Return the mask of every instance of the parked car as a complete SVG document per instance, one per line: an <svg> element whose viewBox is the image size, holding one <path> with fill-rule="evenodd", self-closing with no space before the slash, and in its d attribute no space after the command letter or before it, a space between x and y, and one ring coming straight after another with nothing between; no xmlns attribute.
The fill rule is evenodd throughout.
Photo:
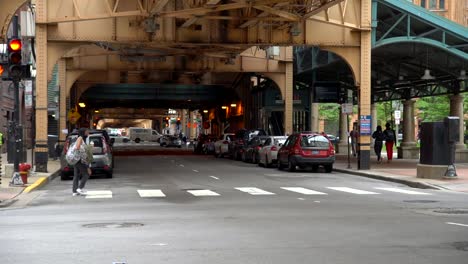
<svg viewBox="0 0 468 264"><path fill-rule="evenodd" d="M244 144L244 149L242 153L242 161L246 162L250 162L255 164L258 163L259 157L259 151L268 138L268 136L257 136L253 138L245 145Z"/></svg>
<svg viewBox="0 0 468 264"><path fill-rule="evenodd" d="M129 137L123 136L116 134L110 134L110 139L112 143L126 143L130 141Z"/></svg>
<svg viewBox="0 0 468 264"><path fill-rule="evenodd" d="M331 172L333 168L333 164L335 160L335 151L333 145L328 138L320 134L304 132L305 133L296 133L288 137L288 139L278 152L278 169L282 170L286 165L289 171L295 171L297 166L304 168L311 166L314 171L318 169L319 166L324 166L326 172Z"/></svg>
<svg viewBox="0 0 468 264"><path fill-rule="evenodd" d="M214 146L214 142L216 141L217 137L213 135L209 134L208 135L204 134L200 134L198 138L194 144L194 153L197 154L214 154L215 149Z"/></svg>
<svg viewBox="0 0 468 264"><path fill-rule="evenodd" d="M243 151L244 151L244 145L254 137L257 136L265 136L268 134L262 129L256 129L252 130L240 129L242 130L238 130L235 134L235 138L229 145L229 152L232 159L239 160L241 159Z"/></svg>
<svg viewBox="0 0 468 264"><path fill-rule="evenodd" d="M236 134L230 133L226 133L228 134L224 134L218 139L220 140L215 141L214 146L215 154L213 154L217 157L222 157L225 155L229 154L229 143L234 139L234 135Z"/></svg>
<svg viewBox="0 0 468 264"><path fill-rule="evenodd" d="M106 140L104 136L98 133L91 134L86 138L86 143L92 146L93 160L91 165L92 175L93 176L101 174L105 174L109 178L113 178L113 156L112 149L109 144ZM73 133L67 137L60 161L61 161L61 180L66 180L73 177L74 171L74 167L68 164L65 158L67 152L69 147L75 143L79 135Z"/></svg>
<svg viewBox="0 0 468 264"><path fill-rule="evenodd" d="M179 137L171 135L165 135L160 138L160 146L163 147L176 147L181 148L182 146L182 141Z"/></svg>
<svg viewBox="0 0 468 264"><path fill-rule="evenodd" d="M271 136L264 142L263 146L259 152L259 157L258 162L260 166L263 166L268 167L272 165L277 163L277 155L278 151L288 138L287 136Z"/></svg>

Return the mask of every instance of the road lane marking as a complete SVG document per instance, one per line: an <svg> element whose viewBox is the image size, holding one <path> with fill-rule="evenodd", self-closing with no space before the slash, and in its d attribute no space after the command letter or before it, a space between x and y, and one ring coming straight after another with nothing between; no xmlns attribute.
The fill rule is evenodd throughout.
<svg viewBox="0 0 468 264"><path fill-rule="evenodd" d="M160 197L166 197L166 196L161 190L157 189L153 190L138 190L139 195L143 198Z"/></svg>
<svg viewBox="0 0 468 264"><path fill-rule="evenodd" d="M419 192L410 190L401 189L397 188L382 188L376 187L376 189L388 191L393 192L408 194L417 195L432 195L428 193Z"/></svg>
<svg viewBox="0 0 468 264"><path fill-rule="evenodd" d="M86 199L106 199L112 198L112 191L104 190L99 190L95 191L87 191L86 194Z"/></svg>
<svg viewBox="0 0 468 264"><path fill-rule="evenodd" d="M306 199L304 198L297 198L298 200L302 200L302 201Z"/></svg>
<svg viewBox="0 0 468 264"><path fill-rule="evenodd" d="M214 176L209 176L214 179L219 180L219 178Z"/></svg>
<svg viewBox="0 0 468 264"><path fill-rule="evenodd" d="M181 167L184 167L184 165L182 164L178 165Z"/></svg>
<svg viewBox="0 0 468 264"><path fill-rule="evenodd" d="M194 170L192 171L198 173L200 171L196 170Z"/></svg>
<svg viewBox="0 0 468 264"><path fill-rule="evenodd" d="M221 195L217 193L207 189L203 189L205 190L190 190L186 191L188 192L195 196L219 196Z"/></svg>
<svg viewBox="0 0 468 264"><path fill-rule="evenodd" d="M281 187L281 189L287 190L293 192L295 192L307 195L326 195L328 194L324 193L308 189L300 187Z"/></svg>
<svg viewBox="0 0 468 264"><path fill-rule="evenodd" d="M329 189L350 193L362 195L371 194L380 194L378 193L372 192L356 189L345 187L326 187Z"/></svg>
<svg viewBox="0 0 468 264"><path fill-rule="evenodd" d="M239 190L240 191L248 193L252 195L275 195L275 193L272 193L258 188L252 187L236 187L235 189Z"/></svg>
<svg viewBox="0 0 468 264"><path fill-rule="evenodd" d="M468 225L464 224L457 223L451 222L446 222L446 224L459 226L468 227Z"/></svg>

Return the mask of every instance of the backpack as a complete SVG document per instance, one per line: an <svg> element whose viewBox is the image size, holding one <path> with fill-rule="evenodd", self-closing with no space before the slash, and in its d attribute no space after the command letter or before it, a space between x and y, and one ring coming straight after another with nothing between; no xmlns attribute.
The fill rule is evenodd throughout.
<svg viewBox="0 0 468 264"><path fill-rule="evenodd" d="M395 139L395 135L393 130L389 129L390 130L385 130L386 141L394 141Z"/></svg>
<svg viewBox="0 0 468 264"><path fill-rule="evenodd" d="M74 165L80 161L81 159L80 149L76 149L76 142L71 145L71 146L67 151L65 158L68 164L70 165Z"/></svg>

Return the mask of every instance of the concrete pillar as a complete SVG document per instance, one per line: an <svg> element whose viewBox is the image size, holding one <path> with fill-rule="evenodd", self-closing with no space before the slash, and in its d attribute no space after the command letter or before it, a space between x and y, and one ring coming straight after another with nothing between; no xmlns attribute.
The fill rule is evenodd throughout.
<svg viewBox="0 0 468 264"><path fill-rule="evenodd" d="M310 118L311 118L310 122L311 126L311 131L315 132L319 132L319 103L311 103L311 114Z"/></svg>
<svg viewBox="0 0 468 264"><path fill-rule="evenodd" d="M36 24L36 68L37 72L36 79L36 134L35 138L36 142L34 150L35 154L36 171L41 172L47 172L48 154L47 130L48 118L47 114L48 106L47 90L48 64L47 39L47 24ZM36 1L36 22L45 22L47 19L47 6L46 8L47 1Z"/></svg>
<svg viewBox="0 0 468 264"><path fill-rule="evenodd" d="M59 136L59 145L63 145L66 139L66 134L62 133L62 130L67 128L67 123L66 125L67 117L66 100L67 92L66 75L67 77L66 70L66 63L65 59L60 59L58 62L59 89L59 132L58 130Z"/></svg>
<svg viewBox="0 0 468 264"><path fill-rule="evenodd" d="M459 131L460 135L459 141L456 145L455 161L458 162L468 162L468 150L465 145L464 142L464 106L463 107L464 96L460 94L455 94L450 97L450 116L458 116L460 119Z"/></svg>
<svg viewBox="0 0 468 264"><path fill-rule="evenodd" d="M378 114L376 104L372 104L371 107L371 123L372 131L376 131L378 123Z"/></svg>
<svg viewBox="0 0 468 264"><path fill-rule="evenodd" d="M404 121L403 130L403 139L398 150L398 158L405 159L419 159L419 149L416 145L414 127L415 127L414 116L414 108L415 100L409 99L403 102L404 107L403 112L403 123Z"/></svg>
<svg viewBox="0 0 468 264"><path fill-rule="evenodd" d="M340 106L339 130L340 132L339 136L340 140L339 140L337 152L341 154L346 154L348 151L348 115L346 114L341 113L342 111Z"/></svg>

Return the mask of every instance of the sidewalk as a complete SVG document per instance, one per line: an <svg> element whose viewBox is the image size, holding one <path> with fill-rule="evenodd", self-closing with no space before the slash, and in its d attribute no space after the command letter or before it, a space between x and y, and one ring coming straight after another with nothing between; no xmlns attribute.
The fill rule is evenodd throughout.
<svg viewBox="0 0 468 264"><path fill-rule="evenodd" d="M6 154L2 154L2 170L0 190L0 207L6 207L10 205L16 201L17 196L24 192L29 192L35 189L40 187L57 176L60 169L60 160L48 160L48 172L44 173L31 171L28 179L28 183L23 186L10 186L9 184L11 180L11 175L5 175L5 165L7 161L7 157ZM28 151L28 163L31 163L30 151Z"/></svg>
<svg viewBox="0 0 468 264"><path fill-rule="evenodd" d="M337 154L334 167L335 171L341 172L388 181L397 182L416 188L442 189L463 192L468 192L468 163L457 163L455 164L458 177L455 179L425 179L416 177L417 173L416 165L420 162L417 159L405 160L393 158L392 163L387 163L387 157L383 158L382 163L378 164L375 156L371 156L371 166L370 170L357 170L357 158L351 156L351 169L347 169L348 161L347 155Z"/></svg>

